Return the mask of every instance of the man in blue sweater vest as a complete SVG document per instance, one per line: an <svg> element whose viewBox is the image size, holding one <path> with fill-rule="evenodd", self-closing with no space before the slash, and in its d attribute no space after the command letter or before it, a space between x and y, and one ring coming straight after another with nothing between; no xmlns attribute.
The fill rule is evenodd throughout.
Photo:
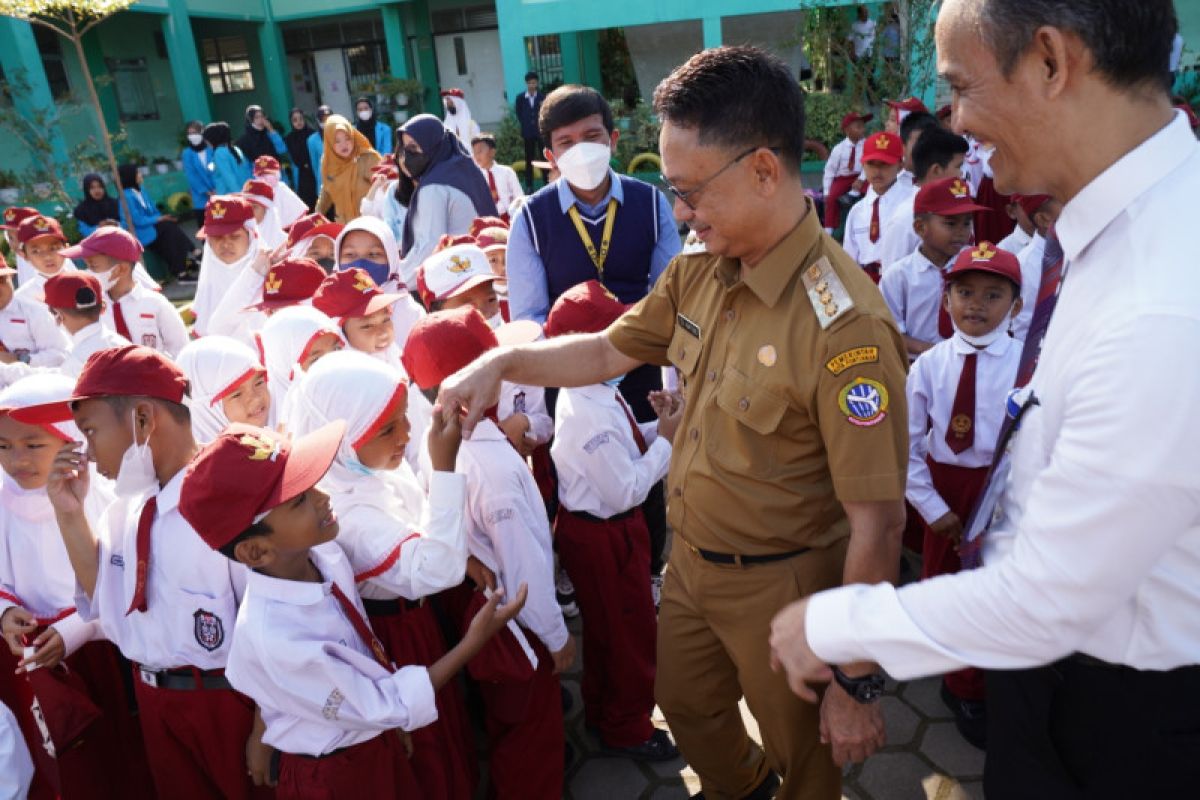
<svg viewBox="0 0 1200 800"><path fill-rule="evenodd" d="M541 106L537 120L547 159L563 176L535 193L512 221L507 254L511 319L531 319L543 325L550 307L565 290L595 278L626 304L641 301L682 246L667 197L648 183L617 173L609 166L618 137L611 109L599 91L581 85L565 85L548 94ZM656 416L647 399L650 391L661 388L660 371L645 364L629 373L618 387L639 421L652 421ZM652 575L661 575L666 526L661 484L657 485L643 508L651 534Z"/></svg>

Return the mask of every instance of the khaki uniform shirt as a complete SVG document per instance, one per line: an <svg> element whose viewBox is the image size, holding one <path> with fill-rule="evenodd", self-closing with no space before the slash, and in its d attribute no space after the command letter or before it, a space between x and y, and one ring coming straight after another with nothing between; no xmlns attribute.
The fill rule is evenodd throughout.
<svg viewBox="0 0 1200 800"><path fill-rule="evenodd" d="M906 359L903 342L878 291L867 276L822 229L810 201L807 216L742 280L738 261L703 253L677 256L648 296L609 328L610 343L631 358L678 369L686 407L675 441L668 483L668 519L674 530L695 547L742 555L761 555L829 545L850 533L841 502L901 500L904 496L908 447L905 396Z"/></svg>

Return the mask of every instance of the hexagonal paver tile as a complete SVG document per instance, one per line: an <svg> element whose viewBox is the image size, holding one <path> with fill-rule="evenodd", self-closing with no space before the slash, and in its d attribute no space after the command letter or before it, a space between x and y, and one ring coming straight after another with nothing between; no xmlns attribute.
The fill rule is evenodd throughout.
<svg viewBox="0 0 1200 800"><path fill-rule="evenodd" d="M649 783L636 764L626 759L603 758L593 757L581 766L570 783L570 793L573 800L613 800L613 798L638 798L648 789Z"/></svg>
<svg viewBox="0 0 1200 800"><path fill-rule="evenodd" d="M933 773L932 769L914 754L905 752L877 754L868 759L862 769L858 782L867 798L874 800L927 800L927 796L922 786L922 781Z"/></svg>
<svg viewBox="0 0 1200 800"><path fill-rule="evenodd" d="M920 749L932 762L949 775L960 778L964 777L977 778L983 775L984 753L965 741L958 732L952 722L935 722L928 725L920 744Z"/></svg>
<svg viewBox="0 0 1200 800"><path fill-rule="evenodd" d="M691 796L688 791L681 786L670 786L668 787L660 787L652 790L649 794L650 800L685 800Z"/></svg>
<svg viewBox="0 0 1200 800"><path fill-rule="evenodd" d="M879 701L884 717L886 729L886 741L888 747L907 745L911 743L916 733L921 720L917 713L909 706L896 697L884 697Z"/></svg>
<svg viewBox="0 0 1200 800"><path fill-rule="evenodd" d="M900 694L903 700L927 718L936 719L952 719L952 714L942 701L939 694L941 679L934 677L910 682L905 684Z"/></svg>

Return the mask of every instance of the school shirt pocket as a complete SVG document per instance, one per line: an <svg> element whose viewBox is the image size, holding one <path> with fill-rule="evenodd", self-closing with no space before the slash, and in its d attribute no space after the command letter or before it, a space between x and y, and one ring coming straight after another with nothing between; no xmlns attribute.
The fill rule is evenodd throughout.
<svg viewBox="0 0 1200 800"><path fill-rule="evenodd" d="M777 430L788 407L787 402L731 366L724 370L716 396L716 405L706 421L706 452L713 462L732 472L757 477L768 477L773 474L777 466L778 435Z"/></svg>
<svg viewBox="0 0 1200 800"><path fill-rule="evenodd" d="M182 639L186 652L192 656L184 663L190 664L213 659L216 652L227 652L236 619L237 610L232 593L221 598L204 593L179 589L173 605L176 613L176 630L189 632Z"/></svg>

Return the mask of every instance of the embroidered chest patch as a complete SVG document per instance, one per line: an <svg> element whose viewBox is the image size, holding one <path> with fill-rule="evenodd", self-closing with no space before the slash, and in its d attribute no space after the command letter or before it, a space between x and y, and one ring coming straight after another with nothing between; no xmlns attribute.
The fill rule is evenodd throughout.
<svg viewBox="0 0 1200 800"><path fill-rule="evenodd" d="M215 651L223 644L225 637L223 622L216 614L199 608L194 614L194 635L197 642L201 647L210 652Z"/></svg>

